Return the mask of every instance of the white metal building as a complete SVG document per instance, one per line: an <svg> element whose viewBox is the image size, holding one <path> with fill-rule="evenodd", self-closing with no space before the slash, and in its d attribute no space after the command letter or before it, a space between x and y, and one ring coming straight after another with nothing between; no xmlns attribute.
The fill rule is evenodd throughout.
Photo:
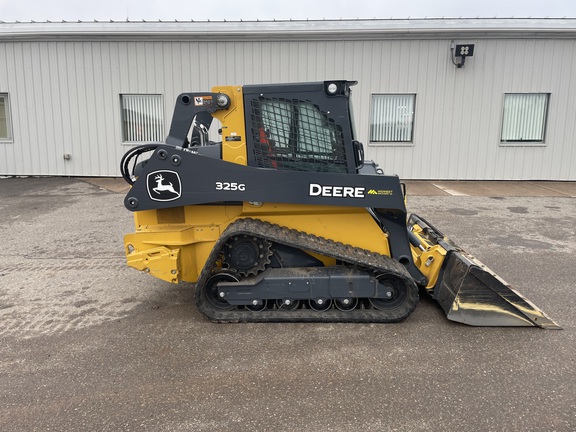
<svg viewBox="0 0 576 432"><path fill-rule="evenodd" d="M367 158L376 160L389 175L395 173L406 179L513 179L576 180L576 19L422 19L414 20L273 21L261 22L154 22L0 23L0 175L119 176L119 160L130 145L163 139L168 131L175 97L183 91L205 91L216 85L234 85L280 82L322 81L329 79L359 80L352 96L358 137L365 145ZM463 68L456 66L468 52Z"/></svg>

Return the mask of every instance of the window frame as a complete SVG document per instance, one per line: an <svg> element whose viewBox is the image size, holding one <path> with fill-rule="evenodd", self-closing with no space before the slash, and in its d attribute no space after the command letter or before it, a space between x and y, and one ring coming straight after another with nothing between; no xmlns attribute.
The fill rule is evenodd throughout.
<svg viewBox="0 0 576 432"><path fill-rule="evenodd" d="M0 136L0 144L9 144L14 143L14 139L12 123L11 107L10 100L10 96L8 92L0 92L0 97L4 98L5 104L4 102L6 117L6 123L7 135L6 139Z"/></svg>
<svg viewBox="0 0 576 432"><path fill-rule="evenodd" d="M415 144L416 111L417 97L417 93L413 92L401 93L374 93L372 92L370 102L369 133L369 146L414 146ZM373 122L375 113L375 98L381 96L391 96L395 97L404 96L412 96L412 113L410 135L409 140L373 140L372 131L374 124Z"/></svg>
<svg viewBox="0 0 576 432"><path fill-rule="evenodd" d="M502 97L502 106L500 120L499 141L499 145L503 147L512 147L517 146L521 147L523 146L528 147L547 146L546 140L547 136L549 120L551 93L549 92L505 92ZM506 97L509 95L521 95L546 96L542 124L541 140L504 140L503 136L504 134L506 107Z"/></svg>
<svg viewBox="0 0 576 432"><path fill-rule="evenodd" d="M166 131L164 95L160 93L119 93L120 101L121 140L122 144L131 146L147 144L153 143L164 142L166 137ZM124 100L125 96L132 97L136 96L139 97L157 97L159 100L159 104L158 109L160 114L159 118L161 122L160 129L160 133L163 135L157 140L135 140L131 141L126 139L127 137L125 113Z"/></svg>

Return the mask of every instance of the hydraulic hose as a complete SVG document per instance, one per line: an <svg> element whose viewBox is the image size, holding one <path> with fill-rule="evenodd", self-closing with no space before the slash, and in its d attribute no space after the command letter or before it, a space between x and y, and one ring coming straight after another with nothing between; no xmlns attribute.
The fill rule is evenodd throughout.
<svg viewBox="0 0 576 432"><path fill-rule="evenodd" d="M134 176L132 171L131 173L129 165L133 158L138 157L142 154L151 151L155 150L161 144L159 143L157 144L148 144L135 147L126 152L122 158L120 164L120 168L122 176L126 182L133 186L134 182L133 178ZM136 164L134 162L134 167Z"/></svg>

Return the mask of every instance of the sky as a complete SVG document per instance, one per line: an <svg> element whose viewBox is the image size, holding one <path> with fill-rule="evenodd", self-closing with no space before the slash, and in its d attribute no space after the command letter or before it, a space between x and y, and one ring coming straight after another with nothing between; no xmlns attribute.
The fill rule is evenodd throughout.
<svg viewBox="0 0 576 432"><path fill-rule="evenodd" d="M504 18L551 17L558 18L567 17L576 18L576 0L369 0L220 0L216 1L204 0L0 0L0 21L8 22L21 21L45 21L140 20L196 21L217 20L281 20L381 18L465 18Z"/></svg>

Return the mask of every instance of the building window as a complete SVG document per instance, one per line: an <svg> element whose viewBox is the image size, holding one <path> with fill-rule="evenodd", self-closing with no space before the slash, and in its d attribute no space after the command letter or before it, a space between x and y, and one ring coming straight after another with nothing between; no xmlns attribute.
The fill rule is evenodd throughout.
<svg viewBox="0 0 576 432"><path fill-rule="evenodd" d="M0 93L0 142L12 142L12 134L10 114L10 109L9 98L7 93Z"/></svg>
<svg viewBox="0 0 576 432"><path fill-rule="evenodd" d="M501 143L544 143L549 99L549 94L543 93L541 94L505 94L504 99L503 118L502 122Z"/></svg>
<svg viewBox="0 0 576 432"><path fill-rule="evenodd" d="M122 111L123 131L123 142L128 143L162 142L165 138L164 129L164 119L162 95L125 94L121 96Z"/></svg>
<svg viewBox="0 0 576 432"><path fill-rule="evenodd" d="M370 142L398 142L411 143L413 139L414 113L416 94L376 94L372 96L372 111L370 129Z"/></svg>

